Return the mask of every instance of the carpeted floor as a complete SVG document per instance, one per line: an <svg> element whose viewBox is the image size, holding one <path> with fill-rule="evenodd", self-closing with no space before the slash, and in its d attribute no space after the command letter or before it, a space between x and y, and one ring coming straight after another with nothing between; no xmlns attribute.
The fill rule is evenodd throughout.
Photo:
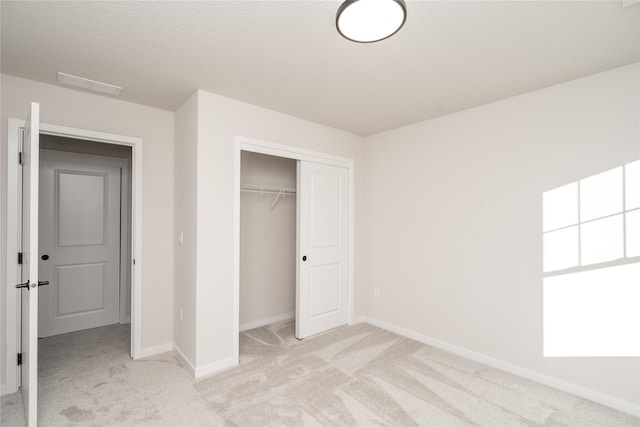
<svg viewBox="0 0 640 427"><path fill-rule="evenodd" d="M40 341L40 425L141 425L187 426L220 425L243 426L314 426L318 425L399 426L607 426L640 427L640 419L425 345L366 324L347 326L300 341L293 338L293 323L289 321L244 332L240 339L241 366L194 382L170 352L137 361L128 359L129 327L117 325L48 338ZM2 426L24 426L20 393L2 398Z"/></svg>

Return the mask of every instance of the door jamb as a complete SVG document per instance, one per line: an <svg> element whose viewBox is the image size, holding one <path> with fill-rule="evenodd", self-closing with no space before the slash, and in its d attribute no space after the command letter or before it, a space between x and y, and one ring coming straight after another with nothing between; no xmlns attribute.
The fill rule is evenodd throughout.
<svg viewBox="0 0 640 427"><path fill-rule="evenodd" d="M348 267L349 271L348 278L348 298L347 302L348 324L353 324L354 278L354 250L355 234L354 225L355 205L354 201L355 189L354 183L355 171L355 163L354 159L324 153L260 140L241 136L235 136L234 159L234 240L233 266L234 270L233 279L234 286L233 295L233 357L235 363L239 363L239 314L240 262L240 192L241 152L246 151L279 157L312 162L341 167L348 169L349 184L348 195L349 200L348 207Z"/></svg>
<svg viewBox="0 0 640 427"><path fill-rule="evenodd" d="M19 217L18 191L20 186L18 158L21 130L25 124L24 120L8 118L7 174L7 254L6 283L7 289L6 308L6 343L5 366L6 377L2 395L17 392L19 371L16 358L19 337L17 333L19 309L17 295L13 285L19 282L17 256L19 245ZM131 358L138 359L142 353L142 303L141 299L142 271L142 139L138 138L88 130L40 123L40 133L55 136L128 146L132 147L132 175L131 196L132 204L131 225L132 229L131 238L132 261L131 272Z"/></svg>

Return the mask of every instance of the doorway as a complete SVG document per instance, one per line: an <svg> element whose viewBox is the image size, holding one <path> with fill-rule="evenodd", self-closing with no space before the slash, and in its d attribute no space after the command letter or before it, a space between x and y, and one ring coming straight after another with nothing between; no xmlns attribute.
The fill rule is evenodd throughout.
<svg viewBox="0 0 640 427"><path fill-rule="evenodd" d="M38 334L39 338L119 323L130 323L131 282L130 278L131 240L130 201L131 189L130 163L133 154L130 147L42 134L40 138L39 233L39 276L51 284L39 290Z"/></svg>
<svg viewBox="0 0 640 427"><path fill-rule="evenodd" d="M7 162L7 247L8 260L6 272L7 286L6 311L6 347L5 360L6 383L3 393L8 394L18 391L21 369L15 356L20 350L20 294L13 285L20 282L21 275L17 257L11 256L20 251L20 205L21 169L18 160L26 120L8 119L8 141L7 154L9 159L17 160ZM142 211L142 187L141 183L142 169L142 140L137 138L41 123L39 134L83 140L82 144L97 142L112 146L124 146L132 153L129 171L130 181L130 204L128 209L131 231L129 240L131 252L127 269L131 291L130 308L131 315L130 338L130 356L135 359L141 357L141 265L142 260L141 253L142 229L141 225Z"/></svg>
<svg viewBox="0 0 640 427"><path fill-rule="evenodd" d="M344 324L351 324L353 316L353 271L354 163L353 159L242 137L236 137L235 151L234 252L234 358L237 364L239 357L240 305L241 257L241 202L242 174L242 161L244 153L260 154L296 162L296 245L294 261L296 286L295 291L296 299L295 303L296 337L301 338ZM270 204L277 205L277 197ZM279 188L278 193L287 188Z"/></svg>

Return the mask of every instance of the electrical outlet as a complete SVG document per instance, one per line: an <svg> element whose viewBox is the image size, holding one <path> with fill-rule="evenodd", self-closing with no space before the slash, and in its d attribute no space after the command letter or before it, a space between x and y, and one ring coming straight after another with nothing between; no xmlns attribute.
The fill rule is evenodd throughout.
<svg viewBox="0 0 640 427"><path fill-rule="evenodd" d="M179 320L181 324L183 321L183 309L181 308L179 308Z"/></svg>
<svg viewBox="0 0 640 427"><path fill-rule="evenodd" d="M378 287L374 288L374 297L379 298L380 298L381 293L380 292L380 288L376 288Z"/></svg>

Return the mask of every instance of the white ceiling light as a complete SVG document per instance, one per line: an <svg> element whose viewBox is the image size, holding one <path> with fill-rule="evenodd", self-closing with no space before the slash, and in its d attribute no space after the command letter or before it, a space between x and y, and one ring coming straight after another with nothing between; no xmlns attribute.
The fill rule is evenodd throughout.
<svg viewBox="0 0 640 427"><path fill-rule="evenodd" d="M352 41L364 43L376 42L387 38L391 36L401 29L406 20L406 5L404 0L345 0L337 11L336 22L336 26L339 33L344 37Z"/></svg>
<svg viewBox="0 0 640 427"><path fill-rule="evenodd" d="M122 87L117 86L80 77L60 72L58 72L58 81L59 83L105 94L116 96L120 94Z"/></svg>

